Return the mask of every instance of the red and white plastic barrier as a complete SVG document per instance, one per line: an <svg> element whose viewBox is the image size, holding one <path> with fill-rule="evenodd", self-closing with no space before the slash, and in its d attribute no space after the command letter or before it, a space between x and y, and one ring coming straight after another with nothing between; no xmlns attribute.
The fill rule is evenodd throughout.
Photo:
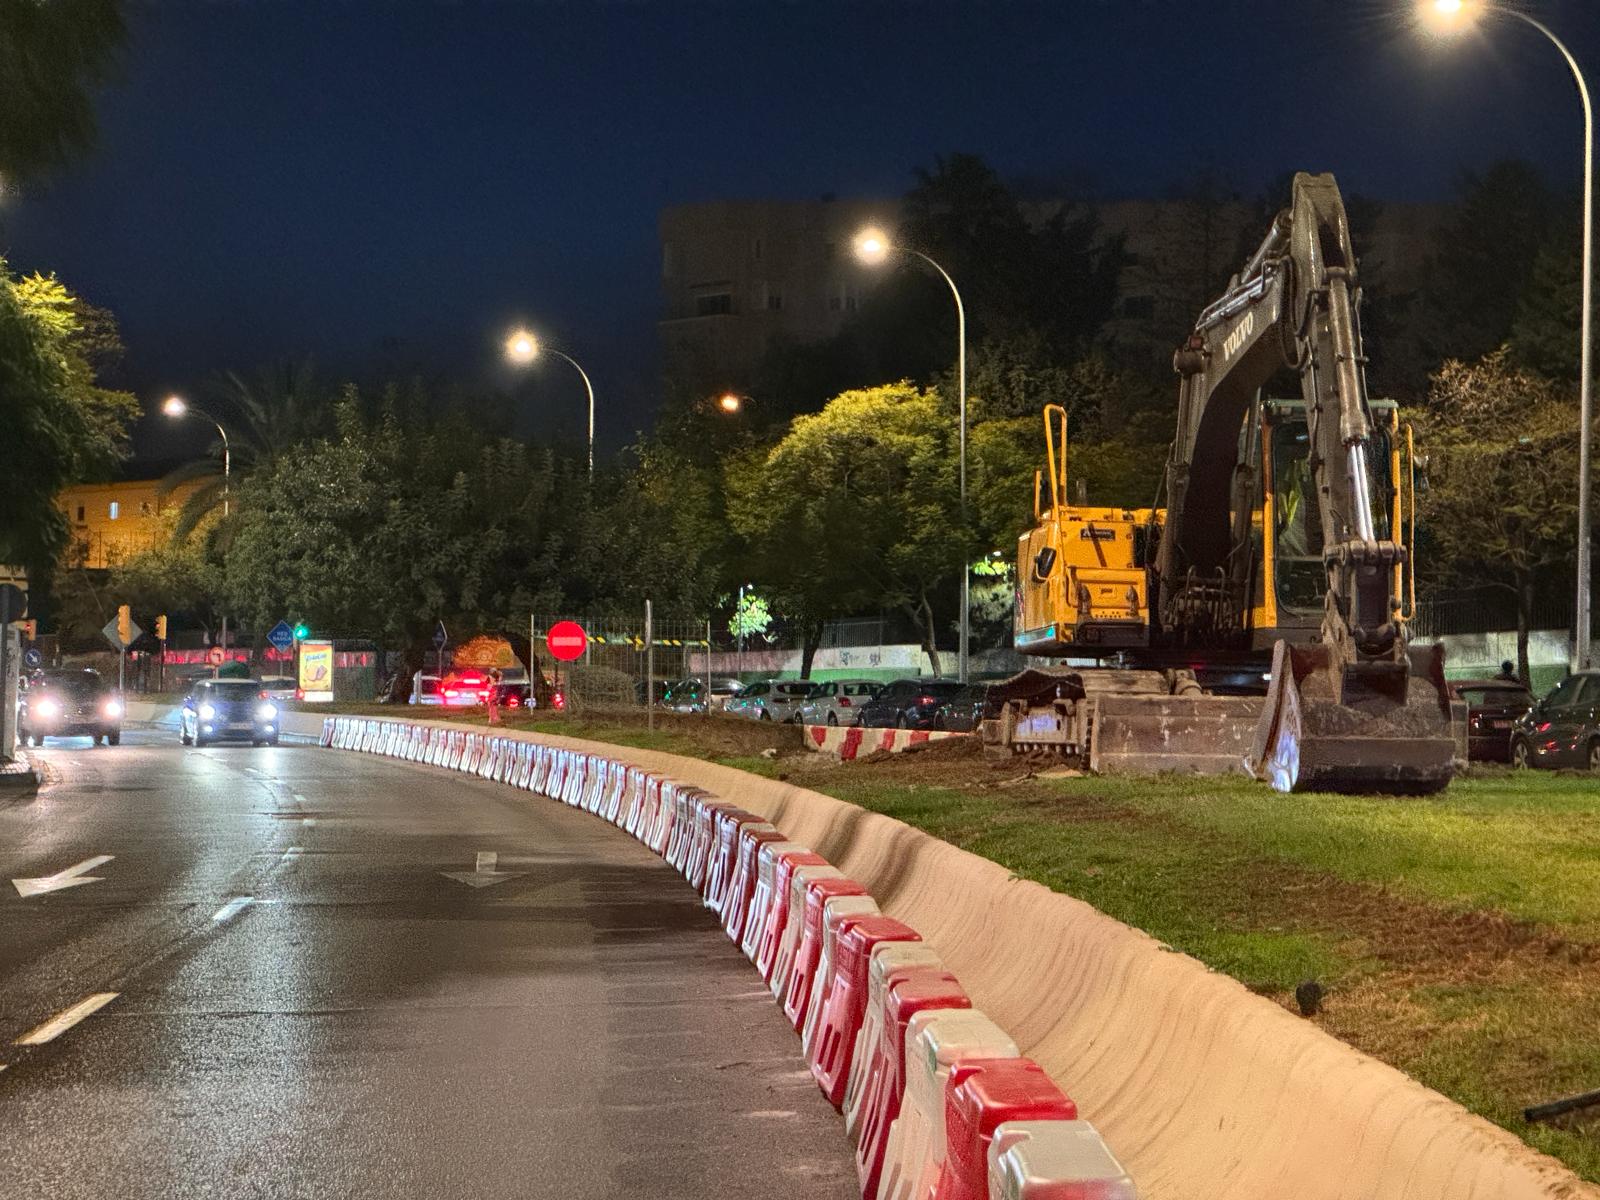
<svg viewBox="0 0 1600 1200"><path fill-rule="evenodd" d="M804 727L804 741L808 748L848 761L878 752L896 753L934 741L971 735L957 732L810 725Z"/></svg>
<svg viewBox="0 0 1600 1200"><path fill-rule="evenodd" d="M764 819L700 790L614 759L520 737L369 718L329 717L323 723L321 743L477 775L588 811L627 831L675 868L717 914L726 933L759 970L801 1039L808 1066L828 1101L843 1111L855 1152L863 1200L1136 1200L1133 1183L1089 1122L1078 1118L1075 1105L971 1000L914 928L881 913L866 889ZM820 749L832 738L842 758L953 735L808 727L808 741Z"/></svg>

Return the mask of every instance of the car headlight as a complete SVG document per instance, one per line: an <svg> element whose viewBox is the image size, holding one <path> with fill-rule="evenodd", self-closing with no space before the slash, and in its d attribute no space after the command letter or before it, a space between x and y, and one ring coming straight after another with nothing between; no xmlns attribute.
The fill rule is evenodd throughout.
<svg viewBox="0 0 1600 1200"><path fill-rule="evenodd" d="M120 718L123 714L123 706L121 702L112 698L106 702L103 707L103 712L106 717L114 719Z"/></svg>
<svg viewBox="0 0 1600 1200"><path fill-rule="evenodd" d="M263 703L256 708L255 715L258 720L267 721L275 719L278 714L277 708L272 703Z"/></svg>
<svg viewBox="0 0 1600 1200"><path fill-rule="evenodd" d="M200 704L198 711L200 717L205 720L212 720L216 715L216 711L215 706L208 702Z"/></svg>
<svg viewBox="0 0 1600 1200"><path fill-rule="evenodd" d="M49 718L59 715L61 708L58 702L48 699L42 699L34 705L34 711L39 717Z"/></svg>

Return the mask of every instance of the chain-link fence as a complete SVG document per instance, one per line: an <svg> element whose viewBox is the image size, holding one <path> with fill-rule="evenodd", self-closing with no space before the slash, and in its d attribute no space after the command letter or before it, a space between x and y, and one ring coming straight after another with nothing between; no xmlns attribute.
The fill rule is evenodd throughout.
<svg viewBox="0 0 1600 1200"><path fill-rule="evenodd" d="M564 694L569 710L615 706L643 707L648 701L659 702L671 683L704 673L707 647L713 631L707 618L647 615L643 608L638 613L598 615L534 615L531 624L533 652L543 674ZM559 662L548 652L547 635L552 626L563 620L575 621L584 628L588 638L583 656L572 662Z"/></svg>

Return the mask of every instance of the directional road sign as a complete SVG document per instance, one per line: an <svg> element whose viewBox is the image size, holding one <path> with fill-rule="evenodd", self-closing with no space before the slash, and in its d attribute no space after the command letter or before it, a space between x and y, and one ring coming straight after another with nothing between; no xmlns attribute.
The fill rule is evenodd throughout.
<svg viewBox="0 0 1600 1200"><path fill-rule="evenodd" d="M441 619L438 623L432 640L437 648L441 648L448 642L448 634L445 626Z"/></svg>
<svg viewBox="0 0 1600 1200"><path fill-rule="evenodd" d="M547 646L552 656L561 661L574 661L583 655L587 645L587 635L582 626L573 621L560 621L553 625L547 633Z"/></svg>
<svg viewBox="0 0 1600 1200"><path fill-rule="evenodd" d="M43 660L43 654L36 648L31 647L24 652L24 661L26 666L31 669L41 667Z"/></svg>
<svg viewBox="0 0 1600 1200"><path fill-rule="evenodd" d="M280 654L288 653L294 645L294 632L291 626L284 620L280 620L266 635L267 639Z"/></svg>
<svg viewBox="0 0 1600 1200"><path fill-rule="evenodd" d="M120 651L125 649L143 635L144 631L135 621L130 621L130 637L128 642L124 643L118 635L118 620L114 617L102 628L102 633L113 648Z"/></svg>

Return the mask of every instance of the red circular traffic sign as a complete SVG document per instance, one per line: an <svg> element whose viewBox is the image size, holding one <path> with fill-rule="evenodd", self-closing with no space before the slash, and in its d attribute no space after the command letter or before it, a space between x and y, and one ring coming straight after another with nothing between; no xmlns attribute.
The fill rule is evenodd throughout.
<svg viewBox="0 0 1600 1200"><path fill-rule="evenodd" d="M583 655L587 646L587 635L582 626L573 621L560 621L551 627L547 633L547 647L554 658L561 661L574 661Z"/></svg>

